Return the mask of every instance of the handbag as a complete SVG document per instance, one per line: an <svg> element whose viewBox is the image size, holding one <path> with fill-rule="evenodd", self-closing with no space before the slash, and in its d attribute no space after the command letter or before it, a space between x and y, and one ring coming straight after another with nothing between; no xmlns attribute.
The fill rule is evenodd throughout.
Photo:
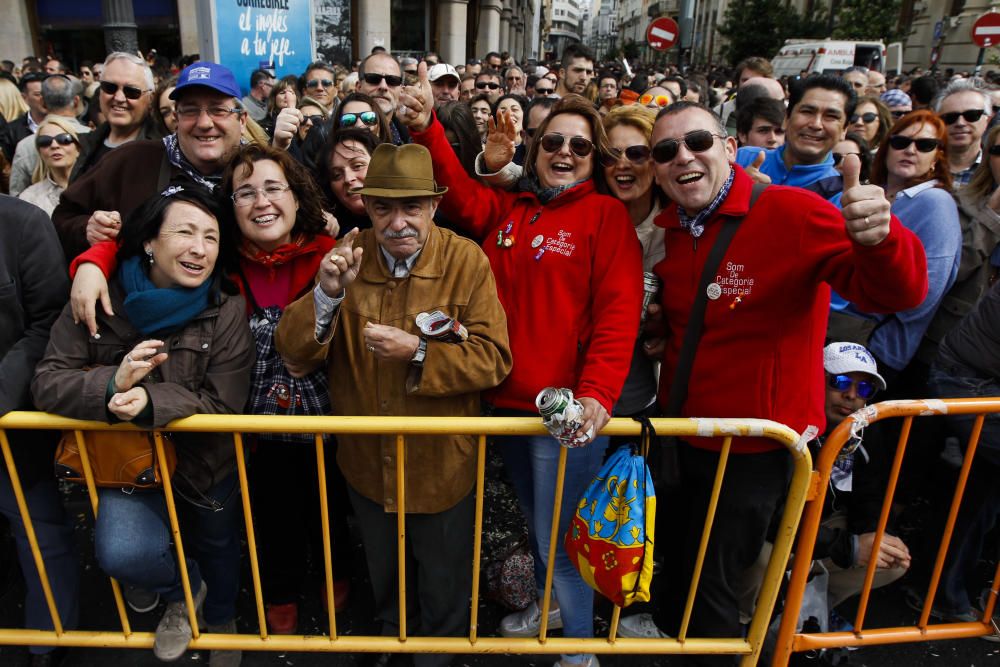
<svg viewBox="0 0 1000 667"><path fill-rule="evenodd" d="M173 475L176 465L176 454L173 442L164 434L163 439L165 461L158 461L152 433L143 431L87 431L82 434L95 484L99 487L131 489L150 489L162 487L164 473ZM77 483L85 483L82 460L76 436L74 431L65 431L55 452L55 473L58 478Z"/></svg>
<svg viewBox="0 0 1000 667"><path fill-rule="evenodd" d="M653 573L653 553L656 500L652 479L645 461L650 441L656 435L648 418L636 418L643 424L640 447L627 443L611 455L581 497L565 538L565 550L586 583L620 607L625 607L634 602L644 602L650 600L650 585Z"/></svg>

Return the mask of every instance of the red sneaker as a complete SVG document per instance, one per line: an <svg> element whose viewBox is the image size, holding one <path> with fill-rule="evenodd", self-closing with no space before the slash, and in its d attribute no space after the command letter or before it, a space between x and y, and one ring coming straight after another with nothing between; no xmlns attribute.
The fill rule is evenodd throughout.
<svg viewBox="0 0 1000 667"><path fill-rule="evenodd" d="M293 602L285 604L270 604L266 605L266 619L270 632L274 634L295 634L297 630L298 608L298 604Z"/></svg>

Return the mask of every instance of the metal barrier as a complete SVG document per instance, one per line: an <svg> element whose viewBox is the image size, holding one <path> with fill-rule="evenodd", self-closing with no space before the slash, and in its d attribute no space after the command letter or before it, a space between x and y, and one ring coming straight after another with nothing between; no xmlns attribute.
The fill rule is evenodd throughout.
<svg viewBox="0 0 1000 667"><path fill-rule="evenodd" d="M322 652L493 653L547 654L569 653L626 654L741 654L743 666L756 665L810 483L811 459L798 434L784 425L764 420L696 419L651 419L658 434L691 438L716 436L724 439L704 531L678 637L665 639L617 638L620 608L615 607L608 636L585 639L547 636L547 622L556 546L560 542L557 532L567 449L561 449L555 493L552 529L539 637L535 638L481 637L478 629L479 583L487 435L503 436L547 434L538 418L308 417L197 415L171 423L163 432L227 432L233 435L245 522L259 634L206 634L198 633L170 479L165 479L163 487L193 633L192 649ZM241 433L396 434L397 459L400 628L398 637L338 635L333 596L332 557L322 436L315 435L329 620L328 636L270 635L266 625ZM468 637L437 637L409 636L406 626L406 607L404 453L406 435L464 434L478 436L478 445L470 627ZM760 592L757 608L745 638L698 638L686 636L706 549L733 437L766 437L786 447L793 459L793 475L772 556ZM12 412L0 419L0 443L52 617L55 630L0 629L0 644L149 648L153 645L154 633L132 631L117 581L111 582L122 631L67 630L61 625L12 457L6 429L55 429L76 431L93 511L100 510L81 431L135 430L128 424L111 427L106 423L78 421L41 413ZM641 425L629 419L612 419L602 435L637 435ZM162 457L163 442L159 432L154 430L156 451Z"/></svg>
<svg viewBox="0 0 1000 667"><path fill-rule="evenodd" d="M804 512L773 662L774 666L787 666L791 653L829 648L904 643L978 637L996 632L992 619L1000 583L1000 563L997 568L982 618L977 622L928 623L960 505L986 414L1000 413L1000 398L987 399L942 399L891 401L870 405L848 417L828 437L818 456L813 490ZM877 555L885 532L914 418L947 414L977 415L947 516L920 617L915 626L868 629L864 624L877 563ZM862 589L853 631L797 634L796 627L812 559L833 464L854 430L878 421L902 416L903 422L892 465Z"/></svg>

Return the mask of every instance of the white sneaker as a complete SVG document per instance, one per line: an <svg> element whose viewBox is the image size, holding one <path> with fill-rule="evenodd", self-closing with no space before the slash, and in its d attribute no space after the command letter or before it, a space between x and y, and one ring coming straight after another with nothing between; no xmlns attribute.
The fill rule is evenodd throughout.
<svg viewBox="0 0 1000 667"><path fill-rule="evenodd" d="M156 629L153 650L155 656L161 661L170 662L177 660L185 653L192 638L192 633L185 601L170 602ZM200 588L193 597L193 601L200 623L201 611L207 592L207 585L202 581Z"/></svg>
<svg viewBox="0 0 1000 667"><path fill-rule="evenodd" d="M587 662L570 662L561 660L554 663L553 667L600 667L598 659L596 655L592 655Z"/></svg>
<svg viewBox="0 0 1000 667"><path fill-rule="evenodd" d="M502 620L500 626L500 634L505 637L533 637L538 635L541 621L540 617L541 611L536 601L533 601L525 610L507 615ZM550 608L548 615L548 630L559 629L563 627L559 607Z"/></svg>
<svg viewBox="0 0 1000 667"><path fill-rule="evenodd" d="M617 636L628 638L668 638L669 636L661 630L656 625L651 614L647 613L642 613L619 618L619 623Z"/></svg>

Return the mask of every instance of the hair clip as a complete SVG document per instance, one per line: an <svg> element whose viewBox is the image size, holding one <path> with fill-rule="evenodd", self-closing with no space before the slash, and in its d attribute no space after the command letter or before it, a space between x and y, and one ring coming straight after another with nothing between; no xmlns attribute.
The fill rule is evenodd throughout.
<svg viewBox="0 0 1000 667"><path fill-rule="evenodd" d="M170 186L162 192L161 191L161 196L166 197L170 197L176 194L184 191L184 187L177 185Z"/></svg>

